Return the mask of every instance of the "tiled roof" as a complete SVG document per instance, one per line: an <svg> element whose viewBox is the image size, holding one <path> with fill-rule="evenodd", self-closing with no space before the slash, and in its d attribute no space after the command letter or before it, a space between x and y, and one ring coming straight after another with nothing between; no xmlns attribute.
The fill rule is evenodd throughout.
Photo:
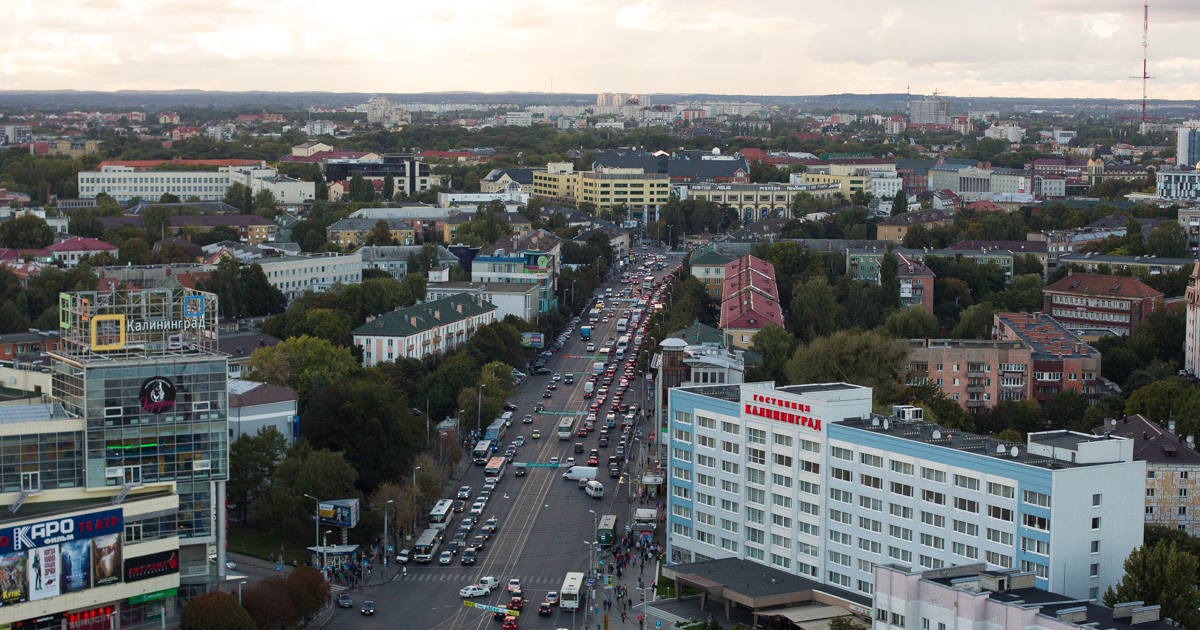
<svg viewBox="0 0 1200 630"><path fill-rule="evenodd" d="M496 310L494 305L488 302L478 303L465 295L454 295L381 315L350 332L352 336L378 336L407 337L445 325Z"/></svg>
<svg viewBox="0 0 1200 630"><path fill-rule="evenodd" d="M1093 429L1095 435L1113 435L1131 439L1134 443L1133 457L1137 461L1145 461L1153 463L1200 466L1200 454L1195 450L1194 445L1189 446L1183 437L1173 434L1161 425L1141 415L1134 415L1118 419L1106 419L1102 425Z"/></svg>
<svg viewBox="0 0 1200 630"><path fill-rule="evenodd" d="M744 291L735 299L727 299L722 303L720 327L725 330L748 328L761 328L769 324L773 324L783 327L784 323L780 307L777 301L755 291Z"/></svg>
<svg viewBox="0 0 1200 630"><path fill-rule="evenodd" d="M95 251L117 251L118 248L105 242L92 238L71 237L63 241L55 243L45 249L54 252Z"/></svg>
<svg viewBox="0 0 1200 630"><path fill-rule="evenodd" d="M290 388L266 383L258 383L236 379L230 379L227 385L229 392L229 408L237 408L281 402L298 400L298 394Z"/></svg>
<svg viewBox="0 0 1200 630"><path fill-rule="evenodd" d="M920 224L926 224L941 221L948 221L952 219L952 213L937 209L927 209L911 212L909 212L887 218L881 221L878 225L891 226L910 226Z"/></svg>
<svg viewBox="0 0 1200 630"><path fill-rule="evenodd" d="M896 253L899 277L935 277L936 275L933 271L921 262L901 253Z"/></svg>
<svg viewBox="0 0 1200 630"><path fill-rule="evenodd" d="M1160 298L1164 295L1135 278L1130 277L1081 273L1077 273L1068 276L1051 285L1045 287L1044 292L1053 292L1104 297L1118 297L1143 299L1156 297Z"/></svg>
<svg viewBox="0 0 1200 630"><path fill-rule="evenodd" d="M690 266L727 266L733 259L725 256L714 250L709 250L690 261Z"/></svg>

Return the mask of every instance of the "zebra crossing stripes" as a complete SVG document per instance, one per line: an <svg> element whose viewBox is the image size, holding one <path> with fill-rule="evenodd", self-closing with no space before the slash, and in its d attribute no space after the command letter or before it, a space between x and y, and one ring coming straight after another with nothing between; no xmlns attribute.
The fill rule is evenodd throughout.
<svg viewBox="0 0 1200 630"><path fill-rule="evenodd" d="M473 583L480 577L472 574L463 574L443 572L416 573L414 572L405 577L399 577L400 581L440 581L444 582L448 581ZM523 585L538 584L548 584L560 582L558 578L543 576L514 576L521 580Z"/></svg>

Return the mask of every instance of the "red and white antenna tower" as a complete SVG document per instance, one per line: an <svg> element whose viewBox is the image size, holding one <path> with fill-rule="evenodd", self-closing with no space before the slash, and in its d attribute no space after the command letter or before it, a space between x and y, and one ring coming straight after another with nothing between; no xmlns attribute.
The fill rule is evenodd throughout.
<svg viewBox="0 0 1200 630"><path fill-rule="evenodd" d="M1143 71L1141 76L1130 76L1130 78L1142 80L1142 90L1141 113L1141 117L1128 116L1119 118L1131 120L1141 120L1141 130L1144 134L1146 122L1150 120L1158 120L1162 118L1158 117L1151 117L1147 116L1146 106L1148 85L1147 81L1155 78L1148 75L1148 3L1144 3L1143 38Z"/></svg>

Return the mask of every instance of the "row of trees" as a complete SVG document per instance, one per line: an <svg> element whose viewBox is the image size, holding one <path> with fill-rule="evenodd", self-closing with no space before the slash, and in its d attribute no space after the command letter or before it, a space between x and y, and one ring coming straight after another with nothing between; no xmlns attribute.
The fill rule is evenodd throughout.
<svg viewBox="0 0 1200 630"><path fill-rule="evenodd" d="M180 630L285 630L298 626L316 616L330 602L330 586L317 569L306 566L296 567L287 577L271 577L249 586L240 592L240 598L221 591L206 592L189 600L180 612Z"/></svg>

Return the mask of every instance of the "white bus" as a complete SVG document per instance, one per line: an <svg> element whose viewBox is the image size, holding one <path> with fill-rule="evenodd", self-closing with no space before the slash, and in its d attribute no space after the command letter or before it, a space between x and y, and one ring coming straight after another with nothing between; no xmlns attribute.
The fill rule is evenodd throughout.
<svg viewBox="0 0 1200 630"><path fill-rule="evenodd" d="M492 457L487 463L484 474L484 479L494 478L498 479L503 476L506 465L506 459L503 457Z"/></svg>
<svg viewBox="0 0 1200 630"><path fill-rule="evenodd" d="M560 591L560 610L577 610L580 606L581 593L583 588L584 576L583 572L568 572L565 577L564 583Z"/></svg>
<svg viewBox="0 0 1200 630"><path fill-rule="evenodd" d="M616 330L619 332L626 332L628 327L628 319L622 318L617 321Z"/></svg>
<svg viewBox="0 0 1200 630"><path fill-rule="evenodd" d="M558 425L557 433L560 440L567 440L571 438L574 430L574 416L568 416L561 419Z"/></svg>
<svg viewBox="0 0 1200 630"><path fill-rule="evenodd" d="M413 546L414 560L419 563L426 563L431 562L436 555L441 543L443 532L438 529L431 528L425 530Z"/></svg>
<svg viewBox="0 0 1200 630"><path fill-rule="evenodd" d="M491 453L492 440L482 440L478 442L473 451L473 463L477 465L482 465L486 464Z"/></svg>
<svg viewBox="0 0 1200 630"><path fill-rule="evenodd" d="M436 503L429 516L429 522L431 528L444 530L448 526L449 522L452 518L452 509L453 501L450 499L442 499Z"/></svg>
<svg viewBox="0 0 1200 630"><path fill-rule="evenodd" d="M616 348L623 350L628 348L629 344L629 339L628 335L624 335L619 338Z"/></svg>

